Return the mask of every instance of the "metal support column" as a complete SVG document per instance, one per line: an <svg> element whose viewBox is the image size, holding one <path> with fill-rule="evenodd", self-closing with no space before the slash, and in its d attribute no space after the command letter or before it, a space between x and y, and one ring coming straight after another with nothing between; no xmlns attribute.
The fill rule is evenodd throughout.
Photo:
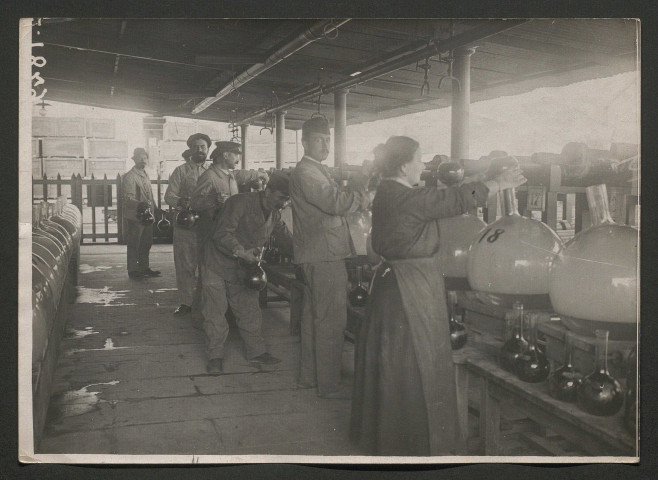
<svg viewBox="0 0 658 480"><path fill-rule="evenodd" d="M283 169L284 143L285 121L285 111L278 111L276 114L276 161L275 165L277 170Z"/></svg>
<svg viewBox="0 0 658 480"><path fill-rule="evenodd" d="M243 124L240 126L241 130L241 148L242 152L241 167L243 170L247 169L247 141L248 125Z"/></svg>
<svg viewBox="0 0 658 480"><path fill-rule="evenodd" d="M458 48L454 52L453 74L459 83L453 81L452 89L451 134L451 159L455 161L469 157L469 120L470 98L470 56L475 52L475 48Z"/></svg>
<svg viewBox="0 0 658 480"><path fill-rule="evenodd" d="M334 128L334 165L338 167L346 163L347 159L346 148L346 107L347 109L346 97L349 89L341 89L334 92L334 119L335 123Z"/></svg>

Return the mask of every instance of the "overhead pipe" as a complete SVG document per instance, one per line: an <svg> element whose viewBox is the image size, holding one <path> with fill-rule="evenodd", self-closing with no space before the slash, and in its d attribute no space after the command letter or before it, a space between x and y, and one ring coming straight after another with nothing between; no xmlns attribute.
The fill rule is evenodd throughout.
<svg viewBox="0 0 658 480"><path fill-rule="evenodd" d="M327 20L319 22L309 28L269 56L261 63L256 63L240 74L234 79L219 90L215 96L206 98L197 105L192 111L193 114L198 114L214 103L223 98L293 54L312 43L335 31L341 26L348 22L351 19L343 19L337 21L331 20Z"/></svg>
<svg viewBox="0 0 658 480"><path fill-rule="evenodd" d="M261 109L243 118L235 123L247 124L267 113L271 113L281 109L287 109L292 107L296 104L316 98L318 95L332 93L338 90L349 88L402 68L419 60L474 43L501 32L530 21L528 18L523 20L501 20L492 21L484 25L474 28L467 32L417 48L405 53L401 53L390 59L368 66L362 73L326 86L316 86L274 106Z"/></svg>

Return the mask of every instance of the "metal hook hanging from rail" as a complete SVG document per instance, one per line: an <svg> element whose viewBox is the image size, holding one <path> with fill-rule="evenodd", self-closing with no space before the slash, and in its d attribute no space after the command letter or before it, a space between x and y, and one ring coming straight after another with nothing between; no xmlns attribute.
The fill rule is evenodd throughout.
<svg viewBox="0 0 658 480"><path fill-rule="evenodd" d="M327 118L321 111L321 99L323 90L322 89L322 85L320 85L320 90L318 95L317 104L317 112L314 112L311 116L311 118L317 117L321 117L327 120Z"/></svg>
<svg viewBox="0 0 658 480"><path fill-rule="evenodd" d="M457 87L457 91L461 91L461 85L459 79L453 76L452 71L453 71L454 53L454 49L451 49L449 52L447 57L443 58L441 54L439 54L439 61L443 63L447 63L447 70L446 74L441 75L438 86L439 90L444 79L448 79L452 81L453 88L456 81ZM451 40L454 36L454 21L451 21L450 23L448 40Z"/></svg>
<svg viewBox="0 0 658 480"><path fill-rule="evenodd" d="M431 64L429 63L430 57L427 57L424 64L420 65L417 64L417 69L419 68L424 70L424 79L422 85L421 84L420 96L429 95L430 91L430 84L428 78L428 73L431 68Z"/></svg>

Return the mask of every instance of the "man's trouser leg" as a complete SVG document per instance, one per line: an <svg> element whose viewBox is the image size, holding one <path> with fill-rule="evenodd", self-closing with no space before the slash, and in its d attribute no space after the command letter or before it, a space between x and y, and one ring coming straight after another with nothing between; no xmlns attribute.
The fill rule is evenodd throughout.
<svg viewBox="0 0 658 480"><path fill-rule="evenodd" d="M227 283L226 288L228 295L228 300L235 317L235 319L245 346L245 355L247 359L251 359L260 355L266 352L265 343L262 334L262 319L261 312L258 301L259 296L259 292L243 285Z"/></svg>
<svg viewBox="0 0 658 480"><path fill-rule="evenodd" d="M180 227L175 227L173 237L173 248L179 303L192 307L195 297L195 289L197 282L198 249L195 230L187 229Z"/></svg>
<svg viewBox="0 0 658 480"><path fill-rule="evenodd" d="M225 318L225 313L228 306L225 283L223 279L209 269L202 267L203 279L202 288L203 292L202 295L203 301L202 312L204 320L203 324L203 328L207 338L207 359L223 358L224 354L224 344L227 338L229 332L229 328Z"/></svg>
<svg viewBox="0 0 658 480"><path fill-rule="evenodd" d="M130 220L126 220L125 225L125 235L127 247L127 268L128 272L137 272L139 269L139 244L142 230L144 226L135 221Z"/></svg>
<svg viewBox="0 0 658 480"><path fill-rule="evenodd" d="M142 226L142 229L139 240L138 254L139 270L143 271L148 270L150 266L149 259L149 255L152 244L153 238L153 224L146 226Z"/></svg>
<svg viewBox="0 0 658 480"><path fill-rule="evenodd" d="M342 354L347 316L347 273L344 260L332 262L321 262L301 265L305 277L304 304L304 313L301 325L301 355L300 382L313 383L317 380L318 394L323 395L337 390L341 375Z"/></svg>

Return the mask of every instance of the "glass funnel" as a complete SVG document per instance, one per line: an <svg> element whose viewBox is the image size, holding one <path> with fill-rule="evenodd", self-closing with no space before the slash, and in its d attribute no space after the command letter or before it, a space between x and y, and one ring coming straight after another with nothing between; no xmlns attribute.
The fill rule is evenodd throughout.
<svg viewBox="0 0 658 480"><path fill-rule="evenodd" d="M556 399L567 402L576 402L578 386L583 376L575 369L572 363L572 359L574 346L574 334L568 331L565 333L564 344L565 351L564 354L564 360L561 366L549 375L548 382L549 394Z"/></svg>
<svg viewBox="0 0 658 480"><path fill-rule="evenodd" d="M577 400L578 406L586 412L593 415L604 416L610 416L616 414L621 408L623 403L624 397L621 386L617 380L609 374L607 363L607 358L608 340L609 334L608 330L596 330L596 366L594 371L589 375L582 379L577 391Z"/></svg>

